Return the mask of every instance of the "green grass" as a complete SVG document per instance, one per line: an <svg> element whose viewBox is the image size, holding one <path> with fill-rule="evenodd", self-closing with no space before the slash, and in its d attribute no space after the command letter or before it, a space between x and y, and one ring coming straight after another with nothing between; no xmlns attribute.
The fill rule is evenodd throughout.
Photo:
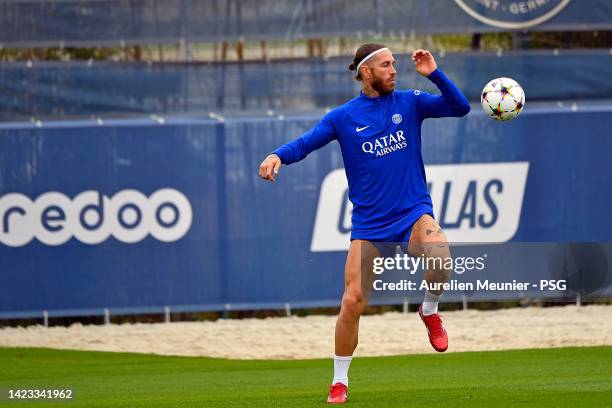
<svg viewBox="0 0 612 408"><path fill-rule="evenodd" d="M76 394L73 402L8 402L4 396L0 406L40 406L136 407L323 407L332 372L331 360L249 361L180 357L167 357L137 354L49 350L50 349L0 348L0 389L15 388L72 388ZM612 406L612 347L590 347L490 352L457 353L368 358L356 358L351 365L350 407L452 407L535 406L539 407L580 406Z"/></svg>

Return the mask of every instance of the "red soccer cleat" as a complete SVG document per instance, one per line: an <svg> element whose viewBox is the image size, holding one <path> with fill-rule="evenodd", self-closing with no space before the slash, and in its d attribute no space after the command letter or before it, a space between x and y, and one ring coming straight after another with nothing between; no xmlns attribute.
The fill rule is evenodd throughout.
<svg viewBox="0 0 612 408"><path fill-rule="evenodd" d="M448 336L446 331L442 323L441 317L438 313L431 315L423 315L422 308L422 304L418 311L420 317L424 323L427 329L430 342L434 349L439 352L443 352L447 350L448 346Z"/></svg>
<svg viewBox="0 0 612 408"><path fill-rule="evenodd" d="M338 382L338 383L331 385L329 393L327 400L328 403L337 404L342 404L347 402L348 398L348 390L347 386L342 383Z"/></svg>

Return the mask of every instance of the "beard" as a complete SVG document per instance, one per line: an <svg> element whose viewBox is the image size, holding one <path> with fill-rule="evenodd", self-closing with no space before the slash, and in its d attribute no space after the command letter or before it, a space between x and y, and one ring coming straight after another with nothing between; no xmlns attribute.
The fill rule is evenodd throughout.
<svg viewBox="0 0 612 408"><path fill-rule="evenodd" d="M382 95L388 94L394 90L394 84L387 82L381 78L376 77L371 84L372 88Z"/></svg>

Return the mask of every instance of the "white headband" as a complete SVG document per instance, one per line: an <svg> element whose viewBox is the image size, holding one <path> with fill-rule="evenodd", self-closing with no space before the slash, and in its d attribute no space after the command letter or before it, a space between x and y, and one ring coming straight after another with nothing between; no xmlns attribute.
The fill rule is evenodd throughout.
<svg viewBox="0 0 612 408"><path fill-rule="evenodd" d="M358 64L356 70L358 75L359 73L359 69L364 62L365 62L372 57L381 52L386 50L390 50L387 48L381 48L369 54Z"/></svg>

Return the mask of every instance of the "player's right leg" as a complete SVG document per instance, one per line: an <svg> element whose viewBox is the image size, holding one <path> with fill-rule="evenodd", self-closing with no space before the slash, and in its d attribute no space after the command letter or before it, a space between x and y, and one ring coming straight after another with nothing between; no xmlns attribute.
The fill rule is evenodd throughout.
<svg viewBox="0 0 612 408"><path fill-rule="evenodd" d="M353 240L350 246L345 267L345 288L342 300L340 312L336 324L335 339L334 376L327 401L331 403L345 403L348 396L348 371L353 354L358 342L359 318L366 308L371 291L373 277L372 268L374 258L380 255L376 247L367 241Z"/></svg>
<svg viewBox="0 0 612 408"><path fill-rule="evenodd" d="M345 268L345 288L342 300L341 307L336 326L335 347L336 355L349 356L353 354L358 342L358 329L359 319L366 307L371 291L371 283L373 259L379 255L379 251L370 242L361 240L352 240L347 257Z"/></svg>

